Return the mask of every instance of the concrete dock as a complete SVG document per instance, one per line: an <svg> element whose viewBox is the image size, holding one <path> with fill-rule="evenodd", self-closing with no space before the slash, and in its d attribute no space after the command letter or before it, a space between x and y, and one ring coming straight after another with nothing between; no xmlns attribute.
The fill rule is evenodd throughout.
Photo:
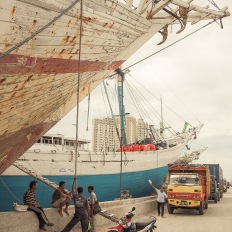
<svg viewBox="0 0 232 232"><path fill-rule="evenodd" d="M158 217L156 210L147 215L155 215L157 218L157 222L156 224L157 228L156 232L222 232L232 232L232 187L224 195L220 202L219 201L216 205L213 201L209 201L209 208L206 210L204 215L199 215L198 211L194 209L195 210L189 210L179 209L173 212L175 213L171 215L168 214L167 209L165 213L165 218ZM106 232L108 227L98 228L97 232ZM142 217L134 217L135 220Z"/></svg>
<svg viewBox="0 0 232 232"><path fill-rule="evenodd" d="M228 232L232 232L232 188L230 188L226 194L225 192L221 201L216 204L212 201L209 202L209 208L206 210L204 215L199 215L198 210L187 210L179 209L174 211L174 214L170 215L165 211L165 218L158 217L155 209L156 205L155 197L149 197L119 201L105 202L101 204L103 208L119 217L123 216L128 211L134 206L136 207L134 222L139 218L141 218L152 215L157 216L157 232L181 232L179 231L188 232L221 232L219 231ZM32 212L9 212L5 213L0 213L0 232L39 232L38 225L38 220ZM51 221L55 223L54 227L47 228L49 232L59 232L72 217L73 208L70 208L70 216L65 216L61 218L58 214L56 209L45 209L46 214ZM115 224L101 216L97 215L97 232L106 232L108 228ZM79 225L71 231L81 231Z"/></svg>

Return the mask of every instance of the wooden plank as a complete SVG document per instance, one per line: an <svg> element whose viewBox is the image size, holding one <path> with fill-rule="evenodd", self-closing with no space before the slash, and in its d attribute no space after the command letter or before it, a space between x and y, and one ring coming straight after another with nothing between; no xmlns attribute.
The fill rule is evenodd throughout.
<svg viewBox="0 0 232 232"><path fill-rule="evenodd" d="M196 11L202 13L211 14L217 16L221 16L221 17L225 16L225 13L221 11L219 11L208 9L203 8L205 7L200 7L196 5L192 4L191 5L193 7L194 11ZM172 2L175 6L176 5L186 8L189 8L190 6L190 4L187 3L183 1L179 0L172 0ZM226 10L229 8L225 8Z"/></svg>
<svg viewBox="0 0 232 232"><path fill-rule="evenodd" d="M134 0L126 0L126 6L130 8L132 7L133 3Z"/></svg>
<svg viewBox="0 0 232 232"><path fill-rule="evenodd" d="M159 2L158 2L152 10L150 14L149 15L149 19L150 19L161 10L168 5L171 1L172 0L164 0Z"/></svg>

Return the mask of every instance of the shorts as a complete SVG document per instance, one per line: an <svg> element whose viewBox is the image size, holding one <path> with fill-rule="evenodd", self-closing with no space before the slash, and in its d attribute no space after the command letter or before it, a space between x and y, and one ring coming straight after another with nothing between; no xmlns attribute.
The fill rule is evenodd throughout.
<svg viewBox="0 0 232 232"><path fill-rule="evenodd" d="M62 203L66 203L70 200L68 199L63 197L61 198L60 198L53 203L52 202L52 207L55 208L60 208L60 204Z"/></svg>

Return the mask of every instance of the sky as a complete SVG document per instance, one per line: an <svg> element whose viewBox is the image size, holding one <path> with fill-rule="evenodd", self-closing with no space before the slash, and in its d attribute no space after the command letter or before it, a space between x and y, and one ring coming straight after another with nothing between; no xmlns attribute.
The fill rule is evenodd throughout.
<svg viewBox="0 0 232 232"><path fill-rule="evenodd" d="M192 126L197 126L200 121L205 124L198 136L198 139L189 147L192 149L197 149L205 146L209 148L200 156L199 163L218 163L222 166L225 176L228 180L232 180L232 153L231 149L232 141L232 44L232 16L223 19L224 30L215 22L189 37L178 43L142 62L130 68L130 73L126 77L127 82L134 86L159 113L160 109L160 104L155 97L146 92L145 88L150 90L159 99L162 95L163 103L163 114L166 121L177 130L181 130L185 121L189 122ZM88 131L86 131L87 123L87 109L88 109L87 98L80 103L79 138L91 139L92 135L92 122L93 118L110 116L102 86L100 86L91 93L90 114L88 122ZM161 47L156 44L162 40L161 35L157 34L142 47L129 59L121 66L125 68L172 43L190 33L207 24L208 20L192 25L188 24L186 29L180 34L176 35L179 25L169 28L169 35L167 40ZM75 132L76 108L75 108L49 131L49 133L58 133L75 138ZM142 117L132 104L128 94L125 93L125 102L126 111L137 118ZM117 115L116 107L113 95L114 89L114 81L107 80L109 85L108 89L114 111ZM221 0L216 2L220 8L227 6L232 14L232 0ZM206 0L200 1L202 6L209 5L212 10L214 7ZM154 113L150 112L155 119ZM194 0L195 4L200 2ZM169 108L165 107L166 104Z"/></svg>

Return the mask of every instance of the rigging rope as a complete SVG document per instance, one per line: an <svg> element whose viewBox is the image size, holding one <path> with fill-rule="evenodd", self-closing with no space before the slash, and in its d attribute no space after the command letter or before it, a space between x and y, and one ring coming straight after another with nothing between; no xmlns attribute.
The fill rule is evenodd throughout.
<svg viewBox="0 0 232 232"><path fill-rule="evenodd" d="M90 104L90 94L89 92L88 99L88 105L87 118L87 124L86 131L88 131L89 118Z"/></svg>
<svg viewBox="0 0 232 232"><path fill-rule="evenodd" d="M8 187L3 180L1 176L0 177L0 178L3 184L12 196L22 204L24 203L18 198L18 197L13 194L13 193Z"/></svg>
<svg viewBox="0 0 232 232"><path fill-rule="evenodd" d="M107 117L107 124L106 124L108 131L108 135L109 133L109 124L110 126L109 119L110 121L109 115L107 109L105 100L102 88L102 84L100 87L101 87L101 92L103 100L106 113ZM105 135L105 139L102 145L102 148L103 146L106 151L106 147L107 148L109 144L108 145L109 140L108 142L108 136L106 137ZM106 134L106 131L104 127L105 132Z"/></svg>
<svg viewBox="0 0 232 232"><path fill-rule="evenodd" d="M152 92L148 89L135 79L134 80L146 90L154 97L159 101L161 100ZM178 114L167 105L164 103L162 104L166 107L177 116L184 121L187 121L185 119ZM189 125L193 127L190 123ZM130 75L132 77L129 73L128 75Z"/></svg>
<svg viewBox="0 0 232 232"><path fill-rule="evenodd" d="M80 69L81 53L82 35L82 24L83 6L83 2L84 1L80 0L80 11L81 9L80 16L80 28L79 49L79 54L78 59L79 57L78 64L78 74L77 79L78 77L77 86L77 101L76 118L76 136L75 157L75 179L77 176L77 164L78 148L79 144L78 141L79 123L79 108L80 90Z"/></svg>
<svg viewBox="0 0 232 232"><path fill-rule="evenodd" d="M80 0L75 0L71 5L62 11L61 12L59 15L54 18L48 23L44 26L35 32L33 34L22 41L16 44L16 45L4 52L0 55L0 59L9 54L13 51L17 49L32 39L37 35L39 34L46 29L61 17L76 5Z"/></svg>
<svg viewBox="0 0 232 232"><path fill-rule="evenodd" d="M157 54L178 43L179 42L194 34L199 31L215 22L216 22L218 21L214 20L210 22L194 31L185 36L178 40L157 51L146 57L134 63L123 69L121 70L124 71L140 63ZM112 77L118 74L116 73L114 73L110 75L109 74L108 78ZM105 79L104 77L103 79Z"/></svg>

